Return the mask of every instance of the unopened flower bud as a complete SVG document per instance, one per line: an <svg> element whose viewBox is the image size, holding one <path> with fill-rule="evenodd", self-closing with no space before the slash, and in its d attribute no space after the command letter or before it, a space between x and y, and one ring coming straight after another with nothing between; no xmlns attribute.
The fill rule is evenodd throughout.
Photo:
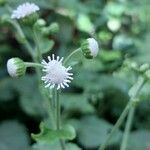
<svg viewBox="0 0 150 150"><path fill-rule="evenodd" d="M59 29L59 27L58 23L55 22L53 23L49 26L49 30L51 34L55 34L58 33Z"/></svg>
<svg viewBox="0 0 150 150"><path fill-rule="evenodd" d="M150 79L150 70L148 70L145 72L145 76L149 79Z"/></svg>
<svg viewBox="0 0 150 150"><path fill-rule="evenodd" d="M10 76L13 77L20 77L24 75L26 71L26 66L24 62L24 61L19 58L12 58L8 60L7 63L7 70Z"/></svg>
<svg viewBox="0 0 150 150"><path fill-rule="evenodd" d="M43 19L39 19L35 22L34 27L41 28L39 27L44 27L46 25L46 21Z"/></svg>
<svg viewBox="0 0 150 150"><path fill-rule="evenodd" d="M43 27L42 29L42 33L45 35L55 34L58 33L59 29L59 25L56 23L52 23L51 25L47 27Z"/></svg>
<svg viewBox="0 0 150 150"><path fill-rule="evenodd" d="M99 48L98 43L94 38L90 38L86 39L82 44L81 47L83 54L86 58L91 59L97 56L98 52L99 52Z"/></svg>
<svg viewBox="0 0 150 150"><path fill-rule="evenodd" d="M146 63L142 65L141 65L139 69L139 71L143 73L149 69L150 69L150 65Z"/></svg>

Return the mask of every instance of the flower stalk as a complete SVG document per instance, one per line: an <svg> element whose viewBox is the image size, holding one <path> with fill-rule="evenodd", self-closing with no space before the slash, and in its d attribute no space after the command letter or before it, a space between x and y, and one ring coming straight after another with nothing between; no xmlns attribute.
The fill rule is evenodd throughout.
<svg viewBox="0 0 150 150"><path fill-rule="evenodd" d="M130 108L126 123L125 127L124 136L123 134L123 139L122 141L120 150L125 150L127 149L127 145L130 132L134 116L136 105L132 105L132 107ZM131 100L134 102L137 97L138 94L140 90L143 86L146 81L147 80L142 77L139 77L138 82L133 86L129 92L130 96L131 96Z"/></svg>
<svg viewBox="0 0 150 150"><path fill-rule="evenodd" d="M81 48L79 48L73 51L73 52L69 54L67 58L65 59L63 64L66 65L67 63L70 59L70 58L74 57L72 56L81 51Z"/></svg>
<svg viewBox="0 0 150 150"><path fill-rule="evenodd" d="M42 68L44 66L39 63L26 62L25 63L26 67L41 67Z"/></svg>
<svg viewBox="0 0 150 150"><path fill-rule="evenodd" d="M131 108L135 107L135 103L137 102L136 99L141 89L146 81L146 79L142 77L139 77L138 80L133 86L130 90L129 93L131 93L131 96L129 101L122 113L114 126L111 131L105 142L100 146L99 150L105 150L106 146L108 145L109 141L114 134L117 129L119 129L119 128L123 122L128 113ZM132 120L132 116L134 111L133 110L129 113L131 113L130 116L131 118L127 119L130 121L130 119ZM129 122L128 124L130 125L131 123ZM128 132L126 136L128 137ZM128 128L127 132L129 130ZM126 139L125 142L126 144Z"/></svg>
<svg viewBox="0 0 150 150"><path fill-rule="evenodd" d="M56 124L57 130L60 130L61 126L61 120L60 115L61 117L60 113L61 115L61 108L59 95L59 91L56 89L55 88L56 94L55 93L56 101L55 99L56 103ZM65 150L65 144L63 140L61 139L59 140L60 144L62 150Z"/></svg>

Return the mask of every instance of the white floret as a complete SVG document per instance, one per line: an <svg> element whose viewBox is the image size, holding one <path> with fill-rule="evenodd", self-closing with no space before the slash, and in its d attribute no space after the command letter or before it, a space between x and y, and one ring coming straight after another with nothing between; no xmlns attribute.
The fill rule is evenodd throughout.
<svg viewBox="0 0 150 150"><path fill-rule="evenodd" d="M32 14L33 13L34 13L39 10L39 7L33 3L31 3L27 2L23 4L18 6L15 10L13 10L11 17L13 19L18 19L23 18L27 16Z"/></svg>
<svg viewBox="0 0 150 150"><path fill-rule="evenodd" d="M99 49L98 42L93 38L88 38L87 41L88 41L89 49L91 53L92 56L95 57L97 56Z"/></svg>
<svg viewBox="0 0 150 150"><path fill-rule="evenodd" d="M7 70L10 76L15 77L17 76L17 66L15 64L15 60L12 58L8 60L7 63Z"/></svg>

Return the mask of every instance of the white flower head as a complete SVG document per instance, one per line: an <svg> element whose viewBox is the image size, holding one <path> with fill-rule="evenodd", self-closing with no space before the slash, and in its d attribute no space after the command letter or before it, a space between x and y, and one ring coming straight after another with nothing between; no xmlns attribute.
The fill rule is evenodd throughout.
<svg viewBox="0 0 150 150"><path fill-rule="evenodd" d="M43 80L46 85L45 87L47 88L48 87L52 88L56 87L58 91L61 88L69 87L68 83L70 83L73 79L72 77L73 73L69 73L69 72L72 68L70 66L66 68L67 67L64 67L62 63L63 59L63 56L60 60L60 58L58 55L55 60L55 56L53 53L52 58L49 56L48 57L48 62L47 62L44 60L42 61L43 69L44 67L43 72L47 73L41 78Z"/></svg>
<svg viewBox="0 0 150 150"><path fill-rule="evenodd" d="M39 7L33 3L25 2L27 3L23 3L23 4L18 6L15 10L13 10L11 17L13 19L18 19L23 18L32 14L39 10Z"/></svg>
<svg viewBox="0 0 150 150"><path fill-rule="evenodd" d="M86 58L91 59L97 56L97 55L99 51L99 46L97 41L93 38L89 38L87 39L82 43L81 48L83 53Z"/></svg>
<svg viewBox="0 0 150 150"><path fill-rule="evenodd" d="M7 63L7 70L10 76L13 77L19 77L24 75L26 71L26 67L23 61L19 58L12 58L8 60Z"/></svg>

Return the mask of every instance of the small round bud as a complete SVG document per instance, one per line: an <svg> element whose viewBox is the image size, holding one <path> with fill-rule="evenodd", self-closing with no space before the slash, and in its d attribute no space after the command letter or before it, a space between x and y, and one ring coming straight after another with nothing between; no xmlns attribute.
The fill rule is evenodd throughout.
<svg viewBox="0 0 150 150"><path fill-rule="evenodd" d="M84 56L89 59L91 59L97 56L99 49L98 42L93 38L89 38L87 39L81 44L81 48Z"/></svg>
<svg viewBox="0 0 150 150"><path fill-rule="evenodd" d="M150 65L146 63L144 64L143 64L140 66L139 71L143 73L149 69L150 69Z"/></svg>
<svg viewBox="0 0 150 150"><path fill-rule="evenodd" d="M19 58L12 58L8 60L7 63L7 70L10 76L13 77L20 77L24 75L26 71L26 66L24 62L25 61L23 61Z"/></svg>
<svg viewBox="0 0 150 150"><path fill-rule="evenodd" d="M137 71L138 69L138 64L135 62L131 62L131 67L132 69Z"/></svg>
<svg viewBox="0 0 150 150"><path fill-rule="evenodd" d="M150 79L150 70L148 70L145 72L145 76L149 79Z"/></svg>
<svg viewBox="0 0 150 150"><path fill-rule="evenodd" d="M43 27L42 30L43 35L55 34L58 33L59 29L59 25L56 23L52 23L51 25L47 27Z"/></svg>
<svg viewBox="0 0 150 150"><path fill-rule="evenodd" d="M115 32L116 32L120 29L121 25L120 21L117 19L110 19L107 23L108 28L112 31Z"/></svg>
<svg viewBox="0 0 150 150"><path fill-rule="evenodd" d="M38 27L41 28L39 27L44 27L46 25L46 21L43 19L39 19L35 22L34 26L38 28Z"/></svg>
<svg viewBox="0 0 150 150"><path fill-rule="evenodd" d="M48 28L49 28L49 32L52 34L54 34L58 33L59 29L59 27L58 23L55 22L51 24Z"/></svg>

